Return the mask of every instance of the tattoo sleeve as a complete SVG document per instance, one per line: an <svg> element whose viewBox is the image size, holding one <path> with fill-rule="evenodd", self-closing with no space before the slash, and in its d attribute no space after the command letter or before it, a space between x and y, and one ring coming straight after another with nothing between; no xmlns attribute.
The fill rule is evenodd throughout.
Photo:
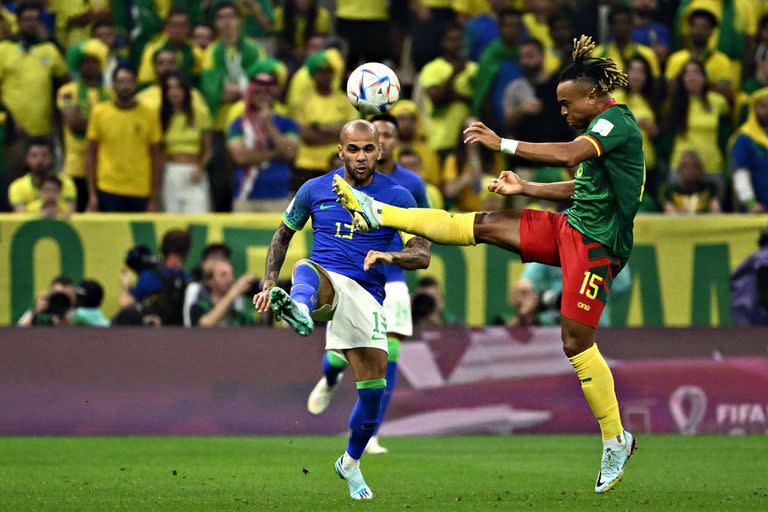
<svg viewBox="0 0 768 512"><path fill-rule="evenodd" d="M414 237L407 242L403 251L392 253L393 257L393 263L406 270L424 269L428 267L431 260L431 243L426 239L419 237Z"/></svg>
<svg viewBox="0 0 768 512"><path fill-rule="evenodd" d="M286 254L291 240L295 233L295 231L287 227L282 221L279 227L273 237L267 255L264 281L270 281L277 282L280 271L285 260Z"/></svg>

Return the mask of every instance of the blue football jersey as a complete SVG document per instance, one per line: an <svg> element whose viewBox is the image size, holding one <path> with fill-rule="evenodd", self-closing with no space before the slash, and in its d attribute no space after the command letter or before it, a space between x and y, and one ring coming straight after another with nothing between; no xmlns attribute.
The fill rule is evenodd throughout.
<svg viewBox="0 0 768 512"><path fill-rule="evenodd" d="M393 171L386 175L411 193L414 198L418 208L430 208L431 206L426 191L425 181L417 174L398 164L395 164ZM396 265L385 265L385 273L387 282L394 282L396 281L405 282L405 270ZM396 240L388 251L395 252L402 250L403 246Z"/></svg>
<svg viewBox="0 0 768 512"><path fill-rule="evenodd" d="M343 167L324 175L307 181L299 190L283 216L283 221L289 228L299 231L311 217L314 240L310 259L330 271L338 273L353 279L376 298L382 304L385 296L384 287L386 280L384 267L378 265L373 267L367 272L363 270L364 260L369 250L388 252L397 242L402 249L402 239L398 231L390 228L380 228L368 233L355 231L350 214L341 206L332 188L333 175L344 175ZM367 186L359 189L378 201L407 209L417 204L411 194L388 177L376 172L371 183Z"/></svg>

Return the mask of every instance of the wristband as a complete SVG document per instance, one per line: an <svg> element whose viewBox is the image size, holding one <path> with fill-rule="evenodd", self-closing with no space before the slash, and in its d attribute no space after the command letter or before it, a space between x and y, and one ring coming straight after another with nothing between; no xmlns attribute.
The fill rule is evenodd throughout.
<svg viewBox="0 0 768 512"><path fill-rule="evenodd" d="M511 155L515 155L519 142L519 141L512 139L501 138L500 148L501 152L506 153Z"/></svg>

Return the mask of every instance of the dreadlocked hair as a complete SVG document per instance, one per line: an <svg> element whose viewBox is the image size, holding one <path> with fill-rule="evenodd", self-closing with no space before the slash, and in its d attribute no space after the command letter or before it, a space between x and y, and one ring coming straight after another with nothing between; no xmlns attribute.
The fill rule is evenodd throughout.
<svg viewBox="0 0 768 512"><path fill-rule="evenodd" d="M560 82L572 80L586 79L594 83L596 92L600 94L609 93L616 89L627 85L627 75L621 71L615 61L611 58L598 58L590 57L591 52L597 47L590 36L583 35L578 39L574 38L574 49L572 54L573 62L566 67L560 74Z"/></svg>

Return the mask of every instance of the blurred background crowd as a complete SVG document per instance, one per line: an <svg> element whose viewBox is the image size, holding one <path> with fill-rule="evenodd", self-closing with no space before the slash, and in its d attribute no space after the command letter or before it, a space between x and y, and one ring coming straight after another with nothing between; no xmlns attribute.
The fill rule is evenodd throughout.
<svg viewBox="0 0 768 512"><path fill-rule="evenodd" d="M765 212L768 205L768 0L341 0L330 2L314 0L86 0L0 1L0 210L63 219L75 212L282 212L301 183L340 165L336 149L340 125L358 116L347 100L344 87L349 72L364 61L380 61L395 69L402 83L401 99L392 112L398 124L385 157L421 174L433 206L466 211L525 206L561 209L568 205L529 204L524 200L504 201L487 193L485 184L503 168L514 168L525 178L548 182L567 179L574 169L543 167L461 143L464 125L479 118L503 136L534 142L570 141L575 135L561 117L555 97L558 71L569 62L573 37L590 33L600 43L594 55L613 57L629 76L629 85L614 96L633 110L644 135L647 179L642 211L684 214ZM194 308L194 300L173 323L220 324L216 304L236 287L240 296L253 286L253 277L235 279L222 247L212 263L202 254L198 280L204 284L206 308ZM174 271L182 269L190 244L180 233L163 242L162 273L141 267L120 302L125 312L161 287L172 293ZM52 283L69 289L73 307L81 296L97 297L100 293L92 283ZM415 309L429 302L426 318L439 314L439 297L424 297ZM519 289L515 299L525 310L526 289ZM559 280L531 271L532 280Z"/></svg>

